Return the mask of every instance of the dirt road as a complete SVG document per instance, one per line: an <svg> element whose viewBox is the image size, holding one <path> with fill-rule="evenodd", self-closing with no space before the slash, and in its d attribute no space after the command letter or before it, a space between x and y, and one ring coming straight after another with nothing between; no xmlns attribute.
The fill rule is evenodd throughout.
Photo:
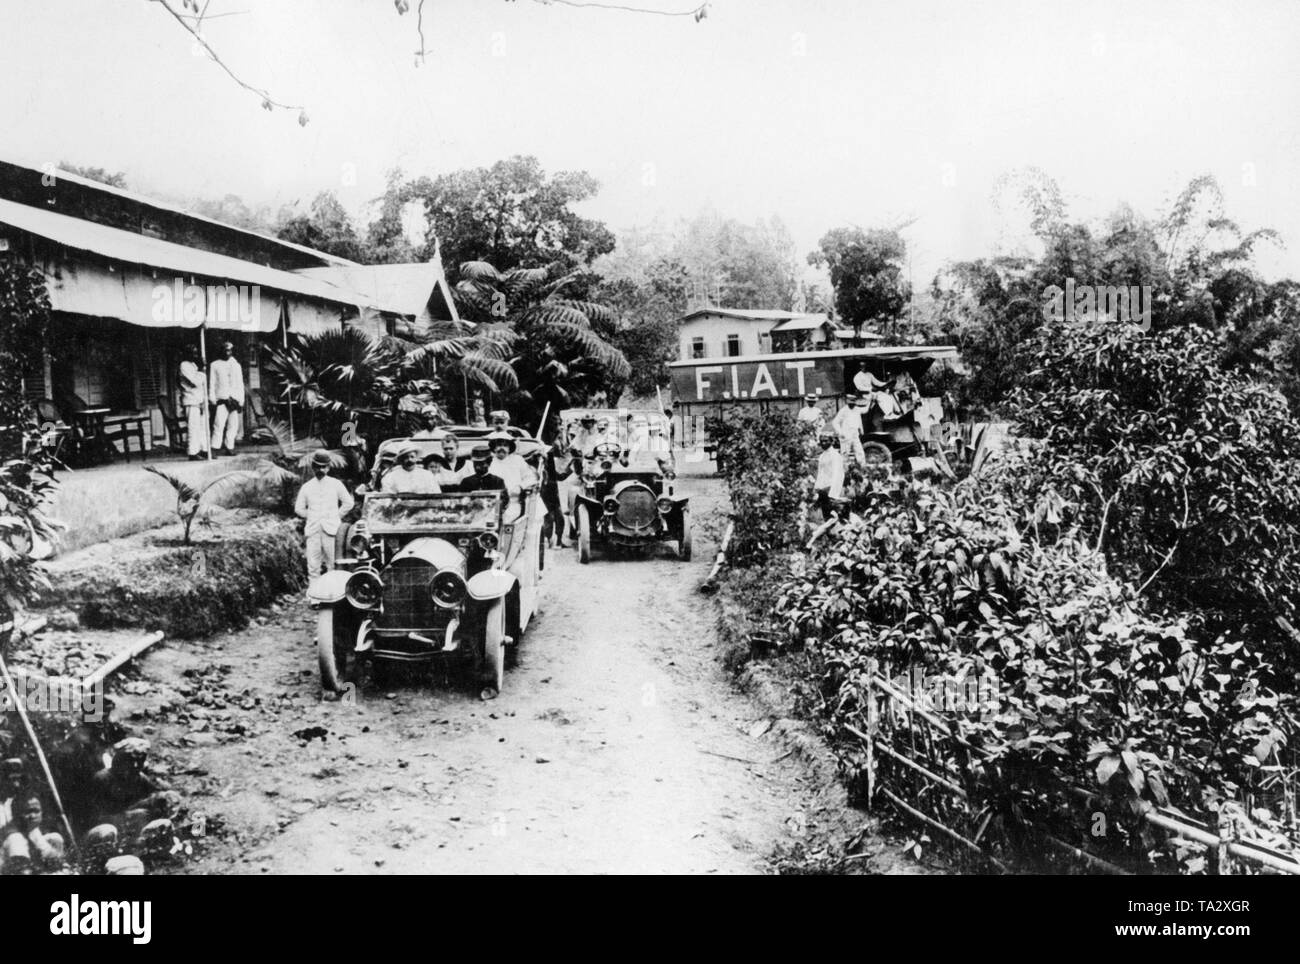
<svg viewBox="0 0 1300 964"><path fill-rule="evenodd" d="M302 601L288 601L261 625L211 640L163 647L144 661L135 681L124 684L119 716L151 737L193 809L217 815L224 829L182 873L539 872L762 873L773 847L818 832L819 821L835 819L813 779L764 729L762 710L734 690L715 662L715 609L696 589L717 548L698 526L695 561L683 565L667 545L648 558L600 558L580 567L571 551L547 553L542 616L529 628L499 699L484 703L470 681L414 679L385 689L362 685L353 705L320 701L309 612ZM680 489L692 496L697 519L716 507L723 491L712 479L687 478Z"/></svg>

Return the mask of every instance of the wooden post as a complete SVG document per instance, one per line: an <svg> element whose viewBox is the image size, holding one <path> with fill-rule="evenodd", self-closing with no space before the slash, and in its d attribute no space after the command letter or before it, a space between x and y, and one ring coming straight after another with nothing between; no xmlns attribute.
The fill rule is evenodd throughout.
<svg viewBox="0 0 1300 964"><path fill-rule="evenodd" d="M34 750L52 795L66 833L68 850L75 855L77 851L77 842L43 750L29 719L24 701L19 694L4 658L0 654L0 673L3 677L6 688L13 705L18 714ZM15 805L20 806L22 801L16 800Z"/></svg>
<svg viewBox="0 0 1300 964"><path fill-rule="evenodd" d="M876 661L874 657L868 659L867 674L867 734L866 747L867 793L866 805L869 812L872 807L875 788L875 764L874 747L877 734L877 711L876 706L877 694L874 682L876 671Z"/></svg>
<svg viewBox="0 0 1300 964"><path fill-rule="evenodd" d="M200 352L204 370L203 403L202 407L204 436L203 445L206 452L208 462L212 461L211 440L211 428L209 418L211 379L206 348L206 296L205 298L205 317L200 327Z"/></svg>
<svg viewBox="0 0 1300 964"><path fill-rule="evenodd" d="M1219 814L1217 860L1217 874L1222 875L1234 875L1231 845L1236 840L1237 830L1236 821L1225 807L1221 807Z"/></svg>

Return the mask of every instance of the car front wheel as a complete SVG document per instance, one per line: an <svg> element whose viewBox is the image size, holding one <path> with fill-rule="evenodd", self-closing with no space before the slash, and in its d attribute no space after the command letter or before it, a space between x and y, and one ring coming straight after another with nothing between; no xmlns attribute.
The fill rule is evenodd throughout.
<svg viewBox="0 0 1300 964"><path fill-rule="evenodd" d="M690 561L692 554L692 538L689 511L687 508L683 507L681 511L681 521L682 533L679 543L679 558L683 561Z"/></svg>
<svg viewBox="0 0 1300 964"><path fill-rule="evenodd" d="M325 606L318 611L316 637L321 683L323 690L337 693L343 690L343 681L351 644L344 620L339 618L333 607Z"/></svg>
<svg viewBox="0 0 1300 964"><path fill-rule="evenodd" d="M488 610L485 616L484 626L483 675L485 685L479 696L485 700L494 699L500 692L503 686L506 655L505 642L505 600L497 600Z"/></svg>
<svg viewBox="0 0 1300 964"><path fill-rule="evenodd" d="M592 526L590 510L588 506L583 505L578 507L576 515L578 523L577 554L580 563L585 564L590 563L591 553L590 547Z"/></svg>

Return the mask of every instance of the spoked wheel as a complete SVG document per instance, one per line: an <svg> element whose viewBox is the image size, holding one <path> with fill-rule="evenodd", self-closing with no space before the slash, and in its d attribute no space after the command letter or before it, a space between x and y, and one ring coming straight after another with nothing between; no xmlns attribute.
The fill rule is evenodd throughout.
<svg viewBox="0 0 1300 964"><path fill-rule="evenodd" d="M484 700L496 699L503 685L506 656L505 611L505 600L497 600L486 613L484 627L483 676L485 683L479 697Z"/></svg>
<svg viewBox="0 0 1300 964"><path fill-rule="evenodd" d="M681 561L690 561L692 554L692 536L690 522L689 509L683 508L681 511L681 517L682 535L679 541L679 557Z"/></svg>
<svg viewBox="0 0 1300 964"><path fill-rule="evenodd" d="M346 627L346 621L338 618L333 608L325 606L318 611L316 638L322 689L327 691L337 693L342 691L347 665L347 659L352 643Z"/></svg>
<svg viewBox="0 0 1300 964"><path fill-rule="evenodd" d="M582 505L577 508L576 516L578 524L577 552L579 562L583 564L589 563L591 555L590 546L592 526L589 507Z"/></svg>

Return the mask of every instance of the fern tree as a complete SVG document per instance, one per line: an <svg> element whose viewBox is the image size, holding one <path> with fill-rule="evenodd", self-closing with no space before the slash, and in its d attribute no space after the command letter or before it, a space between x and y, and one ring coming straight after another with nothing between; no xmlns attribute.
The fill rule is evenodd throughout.
<svg viewBox="0 0 1300 964"><path fill-rule="evenodd" d="M606 306L565 296L582 280L577 273L562 274L555 266L544 268L517 268L502 272L482 261L462 264L454 293L461 316L475 323L477 337L509 351L508 362L517 377L512 390L498 392L518 423L533 426L549 403L552 413L569 406L585 404L599 392L616 398L631 372L626 358L608 339L616 324L614 312Z"/></svg>

